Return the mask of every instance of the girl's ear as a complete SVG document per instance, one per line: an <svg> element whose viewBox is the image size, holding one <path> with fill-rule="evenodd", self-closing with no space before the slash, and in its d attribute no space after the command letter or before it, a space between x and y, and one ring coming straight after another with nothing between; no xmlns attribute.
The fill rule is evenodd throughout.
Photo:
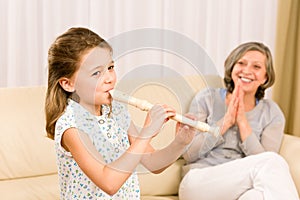
<svg viewBox="0 0 300 200"><path fill-rule="evenodd" d="M59 83L64 90L68 92L74 92L75 90L74 84L73 81L72 81L69 79L64 77L60 79L59 82Z"/></svg>

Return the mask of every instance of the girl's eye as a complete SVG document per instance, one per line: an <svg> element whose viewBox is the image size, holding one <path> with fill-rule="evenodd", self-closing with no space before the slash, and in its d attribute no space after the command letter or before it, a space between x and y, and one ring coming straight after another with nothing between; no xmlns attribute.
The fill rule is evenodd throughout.
<svg viewBox="0 0 300 200"><path fill-rule="evenodd" d="M255 68L260 69L262 67L258 65L254 65Z"/></svg>
<svg viewBox="0 0 300 200"><path fill-rule="evenodd" d="M93 73L92 76L98 76L102 73L99 71L97 71Z"/></svg>
<svg viewBox="0 0 300 200"><path fill-rule="evenodd" d="M241 61L236 62L240 65L243 65L245 63Z"/></svg>
<svg viewBox="0 0 300 200"><path fill-rule="evenodd" d="M108 70L110 70L114 68L114 65L112 65L108 67Z"/></svg>

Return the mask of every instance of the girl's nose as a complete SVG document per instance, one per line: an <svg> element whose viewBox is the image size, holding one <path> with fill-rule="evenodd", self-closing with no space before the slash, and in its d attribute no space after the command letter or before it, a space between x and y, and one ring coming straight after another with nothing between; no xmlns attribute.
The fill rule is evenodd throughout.
<svg viewBox="0 0 300 200"><path fill-rule="evenodd" d="M106 83L111 83L113 80L113 76L114 78L113 74L114 73L109 71L111 70L107 70L104 72L104 76L103 76L105 84Z"/></svg>

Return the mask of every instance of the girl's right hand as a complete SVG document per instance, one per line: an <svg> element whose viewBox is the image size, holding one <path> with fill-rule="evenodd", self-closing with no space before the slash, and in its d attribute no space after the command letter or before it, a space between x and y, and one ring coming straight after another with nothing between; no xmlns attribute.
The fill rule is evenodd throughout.
<svg viewBox="0 0 300 200"><path fill-rule="evenodd" d="M159 104L155 104L148 112L145 121L144 126L144 130L146 130L147 131L143 131L143 137L154 137L158 134L165 122L166 122L170 119L168 118L175 116L176 112L174 109L166 105Z"/></svg>

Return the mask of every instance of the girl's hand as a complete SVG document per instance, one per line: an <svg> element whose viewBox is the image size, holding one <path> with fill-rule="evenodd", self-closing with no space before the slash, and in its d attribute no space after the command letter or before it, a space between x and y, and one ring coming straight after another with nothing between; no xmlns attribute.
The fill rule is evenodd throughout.
<svg viewBox="0 0 300 200"><path fill-rule="evenodd" d="M181 123L179 122L177 122L176 127L176 132L175 141L176 141L180 144L185 146L192 142L192 141L194 137L196 132L195 128L189 126ZM197 120L196 117L191 114L187 113L189 114L185 114L184 116L193 120Z"/></svg>
<svg viewBox="0 0 300 200"><path fill-rule="evenodd" d="M165 122L166 122L170 119L168 118L175 116L176 113L174 109L166 105L156 104L150 109L146 117L144 125L144 129L146 129L147 134L144 136L149 137L155 137L161 129Z"/></svg>

